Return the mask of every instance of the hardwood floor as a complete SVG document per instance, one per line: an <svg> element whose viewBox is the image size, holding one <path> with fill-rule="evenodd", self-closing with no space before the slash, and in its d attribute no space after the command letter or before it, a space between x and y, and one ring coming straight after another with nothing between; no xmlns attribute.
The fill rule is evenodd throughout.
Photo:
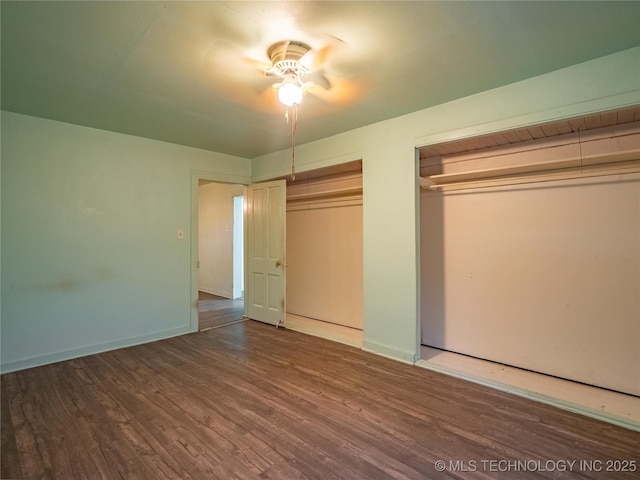
<svg viewBox="0 0 640 480"><path fill-rule="evenodd" d="M421 358L416 365L467 380L486 385L529 398L533 397L551 405L561 406L583 414L629 428L640 430L640 397L634 396L547 375L465 355L424 346L421 349Z"/></svg>
<svg viewBox="0 0 640 480"><path fill-rule="evenodd" d="M638 468L640 433L625 429L482 386L377 356L345 345L248 320L221 328L3 375L1 379L2 399L1 478L120 479L313 479L564 478L637 478L637 472L608 472L604 469Z"/></svg>
<svg viewBox="0 0 640 480"><path fill-rule="evenodd" d="M198 309L199 331L204 331L209 329L227 325L231 323L243 320L244 312L244 299L230 299L200 291L198 298Z"/></svg>

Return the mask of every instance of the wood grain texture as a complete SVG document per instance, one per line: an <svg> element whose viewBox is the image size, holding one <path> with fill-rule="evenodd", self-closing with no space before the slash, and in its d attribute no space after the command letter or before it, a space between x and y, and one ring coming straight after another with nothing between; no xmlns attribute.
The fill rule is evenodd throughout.
<svg viewBox="0 0 640 480"><path fill-rule="evenodd" d="M198 309L199 331L204 331L209 329L218 327L242 320L244 315L244 299L230 299L200 291L198 299Z"/></svg>
<svg viewBox="0 0 640 480"><path fill-rule="evenodd" d="M639 460L640 434L485 387L380 357L338 343L250 321L217 329L2 375L2 478L119 479L318 479L561 478L562 471L520 472L451 472L449 461L494 460ZM573 472L570 478L637 478L635 473ZM433 463L441 459L447 462L447 471L437 472Z"/></svg>

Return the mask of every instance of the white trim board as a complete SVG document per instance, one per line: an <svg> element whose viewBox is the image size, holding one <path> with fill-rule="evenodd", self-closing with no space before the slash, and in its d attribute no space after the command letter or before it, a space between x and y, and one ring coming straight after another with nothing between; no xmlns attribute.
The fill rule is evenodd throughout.
<svg viewBox="0 0 640 480"><path fill-rule="evenodd" d="M362 350L397 361L411 365L415 365L415 359L416 355L411 352L396 349L380 343L367 340L363 340Z"/></svg>
<svg viewBox="0 0 640 480"><path fill-rule="evenodd" d="M347 345L362 348L362 330L344 326L289 313L286 316L285 328L295 331L315 336Z"/></svg>
<svg viewBox="0 0 640 480"><path fill-rule="evenodd" d="M228 299L232 299L230 292L224 292L209 288L198 286L198 291L221 297Z"/></svg>
<svg viewBox="0 0 640 480"><path fill-rule="evenodd" d="M26 369L64 361L114 350L163 340L184 334L193 333L189 325L182 327L160 331L128 338L71 349L38 356L20 359L15 361L3 362L1 366L1 373L3 374Z"/></svg>
<svg viewBox="0 0 640 480"><path fill-rule="evenodd" d="M424 346L421 346L421 359L416 362L417 366L466 380L537 401L566 410L640 432L640 398L567 380L562 379L464 355Z"/></svg>

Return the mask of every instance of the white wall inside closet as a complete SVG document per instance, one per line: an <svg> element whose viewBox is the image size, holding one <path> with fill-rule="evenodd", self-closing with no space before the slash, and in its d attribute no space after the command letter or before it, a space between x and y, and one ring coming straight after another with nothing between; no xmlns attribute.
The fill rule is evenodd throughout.
<svg viewBox="0 0 640 480"><path fill-rule="evenodd" d="M361 173L307 180L287 187L287 313L362 330L363 314L363 266Z"/></svg>
<svg viewBox="0 0 640 480"><path fill-rule="evenodd" d="M421 196L421 318L422 344L494 361L635 395L640 395L640 173L630 173L498 187L452 191L424 191Z"/></svg>
<svg viewBox="0 0 640 480"><path fill-rule="evenodd" d="M244 189L243 185L237 185L217 183L207 183L199 187L199 207L198 211L199 221L198 249L199 255L198 284L199 290L227 298L233 298L233 245L234 223L234 196L243 194Z"/></svg>

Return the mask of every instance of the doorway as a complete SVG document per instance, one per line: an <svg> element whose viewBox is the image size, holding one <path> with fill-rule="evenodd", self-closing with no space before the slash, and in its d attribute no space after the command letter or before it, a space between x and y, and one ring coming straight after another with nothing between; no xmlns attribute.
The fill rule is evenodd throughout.
<svg viewBox="0 0 640 480"><path fill-rule="evenodd" d="M200 181L198 188L198 259L197 263L198 311L198 331L204 331L244 320L244 246L243 235L244 185Z"/></svg>

